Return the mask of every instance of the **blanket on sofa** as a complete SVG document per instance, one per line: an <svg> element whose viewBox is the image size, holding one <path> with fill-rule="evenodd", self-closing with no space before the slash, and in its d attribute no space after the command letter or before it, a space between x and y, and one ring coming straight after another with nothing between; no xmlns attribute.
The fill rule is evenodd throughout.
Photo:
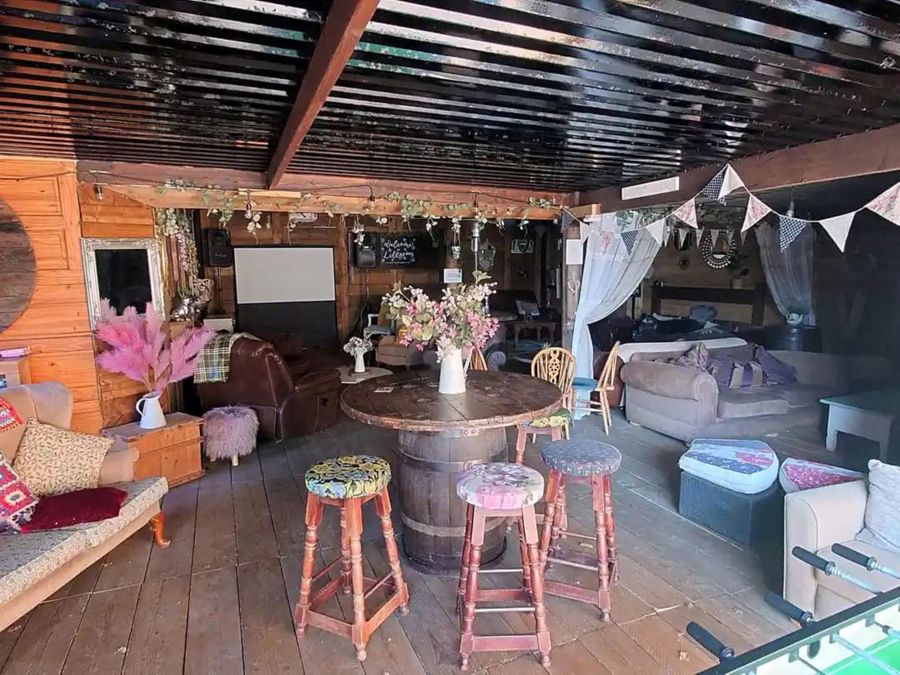
<svg viewBox="0 0 900 675"><path fill-rule="evenodd" d="M252 339L258 339L254 336L246 333L232 333L230 334L218 334L208 341L198 356L194 379L195 384L205 383L224 382L228 380L230 364L231 349L238 338L245 337Z"/></svg>

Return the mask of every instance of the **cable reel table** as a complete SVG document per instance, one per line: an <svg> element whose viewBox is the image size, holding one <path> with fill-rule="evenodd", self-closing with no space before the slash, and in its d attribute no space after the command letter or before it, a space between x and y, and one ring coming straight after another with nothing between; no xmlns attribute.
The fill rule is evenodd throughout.
<svg viewBox="0 0 900 675"><path fill-rule="evenodd" d="M467 376L467 392L455 395L443 395L438 392L438 370L407 372L366 381L343 390L340 408L351 418L367 424L398 430L400 468L398 485L401 517L404 527L404 550L411 561L421 570L434 573L458 571L465 529L466 504L455 494L458 473L475 464L508 460L506 427L548 415L562 407L562 394L555 385L526 375L491 371L470 371ZM499 520L489 524L485 537L483 560L489 561L501 555L505 539L505 524Z"/></svg>

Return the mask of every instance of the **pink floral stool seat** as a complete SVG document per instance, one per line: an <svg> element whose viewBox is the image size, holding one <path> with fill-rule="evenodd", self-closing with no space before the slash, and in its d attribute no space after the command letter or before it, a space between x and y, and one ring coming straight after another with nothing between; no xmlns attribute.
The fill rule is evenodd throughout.
<svg viewBox="0 0 900 675"><path fill-rule="evenodd" d="M791 493L840 483L865 479L865 475L859 472L843 468L800 459L791 458L785 460L780 469L778 479L785 493Z"/></svg>
<svg viewBox="0 0 900 675"><path fill-rule="evenodd" d="M460 473L457 482L457 494L468 506L457 598L461 619L460 651L462 670L468 670L471 653L478 651L507 651L518 650L537 651L544 666L549 666L550 639L543 599L543 577L540 567L537 524L534 506L542 497L544 482L540 473L523 465L511 463L494 463L477 465ZM518 525L522 572L521 587L511 588L478 590L478 579L487 518L514 519ZM529 634L475 635L473 626L476 613L476 599L483 601L503 601L516 600L528 603L535 619L534 632ZM521 607L491 608L491 612L522 611ZM518 572L518 570L494 570L498 572Z"/></svg>

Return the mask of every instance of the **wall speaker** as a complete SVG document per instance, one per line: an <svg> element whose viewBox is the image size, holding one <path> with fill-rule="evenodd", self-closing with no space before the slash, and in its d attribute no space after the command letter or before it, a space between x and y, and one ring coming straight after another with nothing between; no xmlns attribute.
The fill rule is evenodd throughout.
<svg viewBox="0 0 900 675"><path fill-rule="evenodd" d="M206 265L213 267L228 267L234 265L234 251L231 244L230 235L227 229L219 228L204 229L205 235L205 241Z"/></svg>

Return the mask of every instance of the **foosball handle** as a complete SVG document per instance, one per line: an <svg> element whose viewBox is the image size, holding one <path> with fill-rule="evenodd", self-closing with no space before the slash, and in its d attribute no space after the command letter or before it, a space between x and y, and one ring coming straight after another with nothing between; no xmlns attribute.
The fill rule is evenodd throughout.
<svg viewBox="0 0 900 675"><path fill-rule="evenodd" d="M813 621L813 616L810 612L803 610L797 606L787 601L782 597L768 590L764 596L767 603L783 614L804 626Z"/></svg>
<svg viewBox="0 0 900 675"><path fill-rule="evenodd" d="M734 649L726 645L704 628L695 622L689 622L686 627L689 635L706 650L716 656L721 662L734 657L735 653Z"/></svg>
<svg viewBox="0 0 900 675"><path fill-rule="evenodd" d="M833 563L799 546L795 546L792 550L793 555L800 560L829 575L834 567Z"/></svg>
<svg viewBox="0 0 900 675"><path fill-rule="evenodd" d="M842 544L834 543L831 548L833 553L849 561L859 565L871 571L874 567L875 559L858 552Z"/></svg>

